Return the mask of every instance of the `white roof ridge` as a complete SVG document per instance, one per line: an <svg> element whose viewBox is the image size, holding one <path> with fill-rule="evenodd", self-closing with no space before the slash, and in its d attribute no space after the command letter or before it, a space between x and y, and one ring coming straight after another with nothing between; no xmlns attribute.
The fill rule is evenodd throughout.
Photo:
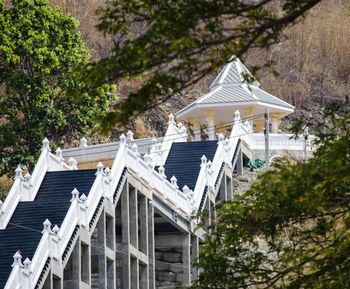
<svg viewBox="0 0 350 289"><path fill-rule="evenodd" d="M220 84L224 84L223 83L225 79L233 64L233 62L231 62L227 64L224 69L224 73L222 74L221 78L218 83Z"/></svg>
<svg viewBox="0 0 350 289"><path fill-rule="evenodd" d="M202 102L213 94L217 92L222 89L222 86L219 86L215 87L215 89L204 95L197 100L196 103L202 103Z"/></svg>
<svg viewBox="0 0 350 289"><path fill-rule="evenodd" d="M273 95L258 87L254 87L254 88L259 90L278 100L290 107L293 107L294 109L294 106L283 100ZM261 98L257 98L261 101L265 102L266 101L259 99Z"/></svg>
<svg viewBox="0 0 350 289"><path fill-rule="evenodd" d="M244 83L241 85L243 89L249 93L255 100L260 100L253 92L251 88L250 90L250 86L251 86L255 88L259 88L258 87L254 85L251 85Z"/></svg>

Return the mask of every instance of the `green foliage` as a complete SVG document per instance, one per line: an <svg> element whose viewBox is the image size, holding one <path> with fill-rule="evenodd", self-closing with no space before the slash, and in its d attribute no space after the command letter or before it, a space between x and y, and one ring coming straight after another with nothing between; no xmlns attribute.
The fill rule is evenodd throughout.
<svg viewBox="0 0 350 289"><path fill-rule="evenodd" d="M307 163L299 163L295 165L278 163L274 169L262 174L247 192L240 196L235 196L233 201L222 204L217 209L217 221L210 234L206 236L205 244L201 247L198 266L203 270L194 288L350 288L349 276L350 272L350 131L349 105L347 101L344 106L335 106L325 110L325 117L331 120L333 128L327 131L320 125L317 130L319 148ZM345 116L340 118L334 112L341 109Z"/></svg>
<svg viewBox="0 0 350 289"><path fill-rule="evenodd" d="M148 78L140 89L128 96L126 100L116 105L115 111L107 115L102 121L101 126L102 130L106 131L117 122L126 123L131 115L142 112L160 102L169 98L173 92L188 87L202 78L210 72L221 68L233 54L239 57L251 47L267 47L279 37L280 31L322 0L286 0L280 1L280 11L271 8L273 0L255 1L251 2L239 0L229 1L186 0L182 1L161 0L157 1L151 0L140 1L128 0L116 0L107 9L101 9L101 22L98 27L101 31L114 35L121 40L126 35L130 37L121 43L116 40L116 45L112 51L112 56L91 65L86 77L97 85L105 81L113 81L138 77L141 73L147 73ZM138 36L131 35L131 28L138 25L146 26L146 31Z"/></svg>
<svg viewBox="0 0 350 289"><path fill-rule="evenodd" d="M77 21L69 15L62 14L58 8L54 9L48 6L46 0L12 0L13 8L6 8L4 4L0 2L0 158L0 175L7 174L11 175L18 164L25 165L30 169L40 153L41 141L46 137L55 139L75 131L85 133L94 125L94 120L98 115L107 111L109 102L114 97L109 93L114 87L101 83L95 90L95 95L85 89L79 99L69 96L67 92L83 86L83 82L74 75L74 67L85 68L88 62L91 54L85 47L79 36L75 31L78 25Z"/></svg>

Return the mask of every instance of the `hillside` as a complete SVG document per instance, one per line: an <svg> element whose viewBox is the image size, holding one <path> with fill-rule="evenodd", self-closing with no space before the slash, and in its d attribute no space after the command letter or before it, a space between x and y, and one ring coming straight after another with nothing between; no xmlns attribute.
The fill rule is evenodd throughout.
<svg viewBox="0 0 350 289"><path fill-rule="evenodd" d="M349 8L344 0L325 0L311 11L300 21L286 30L278 42L268 50L252 49L242 60L248 68L258 65L262 66L267 61L275 62L273 69L277 71L279 76L275 77L270 68L263 68L258 71L257 76L263 89L292 104L296 107L296 114L283 122L281 127L288 131L292 118L296 115L309 120L314 118L319 119L319 110L329 102L343 100L350 87L350 49L350 23ZM207 91L216 74L212 73L189 90L175 95L171 100L130 121L129 128L135 133L135 137L151 137L164 133L167 121L167 115L178 110L188 104ZM81 23L79 30L88 47L95 50L95 59L106 57L114 42L122 40L109 35L105 37L93 27L98 23L98 17L94 12L102 2L78 0L73 3L60 0L51 0L51 4L60 6L64 12L72 13ZM115 127L108 137L99 136L94 134L88 138L89 143L113 141L117 140L121 131L126 129ZM119 85L119 93L125 97L138 86L137 81L131 82L122 81ZM143 31L143 26L133 27L133 31L136 36ZM80 136L75 136L71 144L76 145ZM63 139L60 146L66 146L67 142ZM276 9L278 9L278 1L276 1Z"/></svg>

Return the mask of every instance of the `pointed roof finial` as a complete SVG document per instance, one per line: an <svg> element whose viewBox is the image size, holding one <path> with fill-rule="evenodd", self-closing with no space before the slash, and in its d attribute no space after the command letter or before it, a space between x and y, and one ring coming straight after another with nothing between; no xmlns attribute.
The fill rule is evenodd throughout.
<svg viewBox="0 0 350 289"><path fill-rule="evenodd" d="M135 152L133 153L138 154L138 145L135 143L134 143L131 148L132 152Z"/></svg>
<svg viewBox="0 0 350 289"><path fill-rule="evenodd" d="M158 167L158 171L161 176L165 179L166 177L165 173L165 169L162 165Z"/></svg>
<svg viewBox="0 0 350 289"><path fill-rule="evenodd" d="M71 193L72 195L71 202L76 201L79 199L79 191L76 189L78 188L74 188Z"/></svg>
<svg viewBox="0 0 350 289"><path fill-rule="evenodd" d="M87 139L83 136L80 140L80 147L87 147L88 146L87 143Z"/></svg>
<svg viewBox="0 0 350 289"><path fill-rule="evenodd" d="M46 136L42 142L43 143L42 150L46 150L51 151L49 147L49 143L50 143L48 139L47 140Z"/></svg>
<svg viewBox="0 0 350 289"><path fill-rule="evenodd" d="M174 115L172 113L169 115L169 119L168 124L171 125L169 124L174 124L175 125Z"/></svg>
<svg viewBox="0 0 350 289"><path fill-rule="evenodd" d="M240 122L241 121L240 114L239 110L236 110L234 116L234 124L236 124Z"/></svg>
<svg viewBox="0 0 350 289"><path fill-rule="evenodd" d="M127 133L127 140L129 141L133 141L134 140L133 135L133 133L130 129Z"/></svg>
<svg viewBox="0 0 350 289"><path fill-rule="evenodd" d="M52 231L56 237L57 236L58 236L60 229L57 225L55 225L52 230Z"/></svg>
<svg viewBox="0 0 350 289"><path fill-rule="evenodd" d="M189 194L190 190L187 185L184 185L184 188L183 186L182 190L187 196Z"/></svg>
<svg viewBox="0 0 350 289"><path fill-rule="evenodd" d="M21 256L19 249L13 256L14 261L13 262L12 267L17 266L23 267L22 266L21 260L22 258L22 254Z"/></svg>
<svg viewBox="0 0 350 289"><path fill-rule="evenodd" d="M172 185L174 185L177 189L178 187L177 182L177 178L173 175L170 180Z"/></svg>
<svg viewBox="0 0 350 289"><path fill-rule="evenodd" d="M204 154L201 158L201 166L206 165L207 159L205 155Z"/></svg>
<svg viewBox="0 0 350 289"><path fill-rule="evenodd" d="M82 205L86 205L87 197L84 193L83 193L80 198L80 201Z"/></svg>
<svg viewBox="0 0 350 289"><path fill-rule="evenodd" d="M43 223L44 227L42 233L46 233L45 232L51 233L52 232L51 229L51 223L47 218Z"/></svg>
<svg viewBox="0 0 350 289"><path fill-rule="evenodd" d="M56 150L56 157L60 159L62 159L63 158L62 151L59 146Z"/></svg>
<svg viewBox="0 0 350 289"><path fill-rule="evenodd" d="M100 161L97 165L97 170L95 175L101 175L105 172L103 172L104 166Z"/></svg>
<svg viewBox="0 0 350 289"><path fill-rule="evenodd" d="M24 178L23 177L23 171L20 166L18 166L15 171L16 175L15 173L15 178L14 178L15 180L20 179Z"/></svg>
<svg viewBox="0 0 350 289"><path fill-rule="evenodd" d="M23 269L28 270L30 270L30 267L32 263L28 257L24 260L23 265L24 265Z"/></svg>

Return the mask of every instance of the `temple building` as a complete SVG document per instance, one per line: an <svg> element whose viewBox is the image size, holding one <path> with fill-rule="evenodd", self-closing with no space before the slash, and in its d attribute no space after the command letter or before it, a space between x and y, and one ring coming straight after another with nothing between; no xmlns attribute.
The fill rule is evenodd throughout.
<svg viewBox="0 0 350 289"><path fill-rule="evenodd" d="M251 74L238 59L226 65L210 87L210 92L177 113L176 118L189 124L194 133L192 137L182 122L176 123L174 116L170 114L166 134L162 138L134 140L132 132L120 136L120 142L100 145L89 145L83 137L80 147L64 150L58 149L52 154L47 138L43 141L42 152L33 172L24 175L21 166L17 168L14 183L4 202L0 202L0 288L11 289L91 289L137 289L174 288L180 283L186 287L196 280L199 273L193 265L208 228L215 216L215 204L232 199L236 193L232 181L235 176L243 174L247 161L264 156L265 144L263 129L265 107L269 107L270 119L270 158L286 154L303 158L312 152L312 136L290 139L291 135L280 133L278 126L281 118L293 112L292 106L260 89L258 82L254 80L247 83L244 79ZM200 210L209 210L204 228L196 229L197 220L190 218ZM201 138L203 125L207 127L207 141Z"/></svg>
<svg viewBox="0 0 350 289"><path fill-rule="evenodd" d="M197 100L181 110L176 115L177 120L185 120L192 124L196 140L200 140L200 127L202 123L207 124L209 140L214 140L215 126L220 128L219 131L225 133L226 124L231 124L234 116L234 112L238 110L242 119L249 120L250 124L254 129L254 132L263 132L265 123L264 119L265 107L269 108L271 131L273 133L278 133L278 127L281 119L294 111L294 107L286 102L270 94L259 88L260 85L238 58L226 65L213 82L210 87L210 92L204 95Z"/></svg>

